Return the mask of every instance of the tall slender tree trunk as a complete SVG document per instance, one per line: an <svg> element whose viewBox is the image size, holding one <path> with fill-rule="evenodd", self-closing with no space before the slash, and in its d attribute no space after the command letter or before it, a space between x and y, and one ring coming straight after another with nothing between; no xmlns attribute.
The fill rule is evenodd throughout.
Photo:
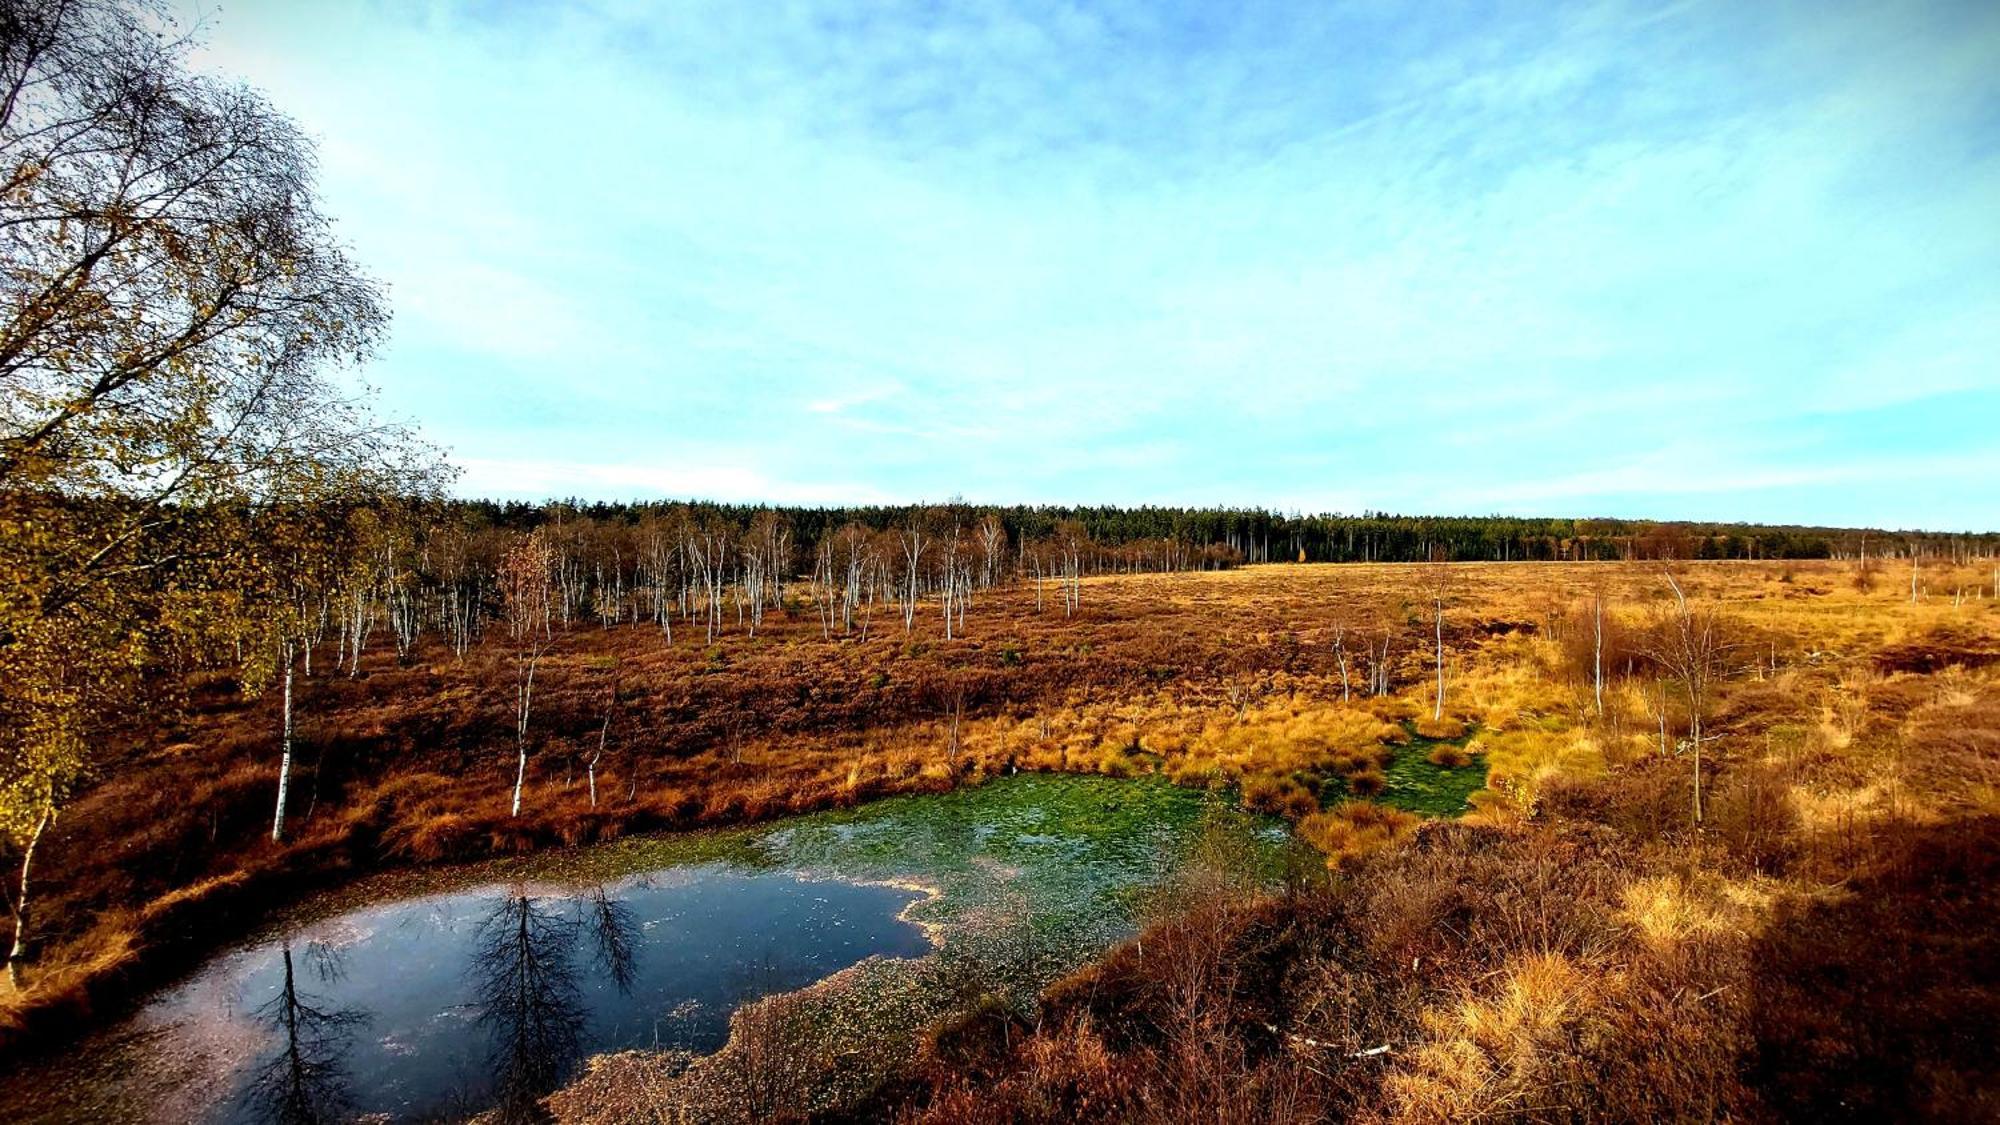
<svg viewBox="0 0 2000 1125"><path fill-rule="evenodd" d="M521 807L527 757L525 739L519 741L518 751L517 778L513 789L510 816L518 817Z"/></svg>
<svg viewBox="0 0 2000 1125"><path fill-rule="evenodd" d="M1444 654L1442 643L1443 603L1441 599L1436 603L1435 626L1436 664L1436 697L1434 707L1434 721L1441 721L1445 694L1445 683Z"/></svg>
<svg viewBox="0 0 2000 1125"><path fill-rule="evenodd" d="M293 645L288 641L281 646L284 663L282 699L282 742L280 770L271 839L274 843L282 842L294 746L294 722L293 699L294 673Z"/></svg>
<svg viewBox="0 0 2000 1125"><path fill-rule="evenodd" d="M1601 718L1604 712L1603 699L1603 656L1604 634L1603 603L1602 593L1597 593L1594 599L1594 685L1596 714Z"/></svg>
<svg viewBox="0 0 2000 1125"><path fill-rule="evenodd" d="M1342 702L1348 702L1351 698L1348 657L1344 644L1344 628L1336 632L1335 648L1342 681Z"/></svg>
<svg viewBox="0 0 2000 1125"><path fill-rule="evenodd" d="M1691 720L1691 735L1694 745L1693 800L1693 819L1696 826L1703 822L1702 783L1702 706L1698 695L1691 691L1690 696Z"/></svg>
<svg viewBox="0 0 2000 1125"><path fill-rule="evenodd" d="M539 652L527 657L517 695L517 777L513 791L510 816L518 816L521 808L527 757L527 732L531 712L532 688Z"/></svg>
<svg viewBox="0 0 2000 1125"><path fill-rule="evenodd" d="M1666 715L1666 693L1665 684L1662 680L1658 685L1658 746L1659 756L1664 760L1668 755L1665 723Z"/></svg>
<svg viewBox="0 0 2000 1125"><path fill-rule="evenodd" d="M596 809L598 802L597 795L596 770L604 752L608 735L608 728L612 717L608 708L600 729L600 735L597 747L587 766L587 775L591 807Z"/></svg>
<svg viewBox="0 0 2000 1125"><path fill-rule="evenodd" d="M44 809L24 851L19 876L18 892L13 901L14 933L7 959L7 970L10 982L17 990L20 986L19 963L25 957L30 913L30 881L35 854L47 828L54 818L54 806L50 805Z"/></svg>

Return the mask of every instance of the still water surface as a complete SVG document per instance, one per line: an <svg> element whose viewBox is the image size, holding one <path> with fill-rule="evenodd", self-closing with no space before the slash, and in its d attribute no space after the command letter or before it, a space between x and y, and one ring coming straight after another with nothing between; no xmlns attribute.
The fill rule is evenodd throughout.
<svg viewBox="0 0 2000 1125"><path fill-rule="evenodd" d="M274 941L227 955L146 1009L145 1023L214 1044L202 1054L224 1075L214 1120L245 1122L382 1114L394 1118L446 1115L544 1093L590 1053L661 1045L707 1053L725 1042L730 1011L748 999L805 986L873 955L913 958L932 949L922 930L898 916L920 894L889 887L707 863L585 888L523 885L495 886L378 906L302 927Z"/></svg>
<svg viewBox="0 0 2000 1125"><path fill-rule="evenodd" d="M1147 897L1199 848L1268 871L1296 846L1280 824L1232 811L1233 801L1148 780L1020 775L949 793L901 797L729 832L645 838L445 872L406 875L329 895L210 963L65 1059L10 1083L27 1121L134 1120L218 1122L459 1119L493 1107L523 1106L567 1080L590 1054L656 1046L706 1054L726 1042L731 1011L756 998L802 988L860 965L861 980L919 1000L882 1012L853 1000L839 1002L850 1043L885 1042L879 1022L921 1023L944 1010L921 999L969 972L1029 1005L1038 989L1133 932Z"/></svg>

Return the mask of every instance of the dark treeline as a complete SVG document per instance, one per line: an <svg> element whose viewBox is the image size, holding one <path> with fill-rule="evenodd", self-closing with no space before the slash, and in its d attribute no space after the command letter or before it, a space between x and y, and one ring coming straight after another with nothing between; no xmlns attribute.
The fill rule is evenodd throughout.
<svg viewBox="0 0 2000 1125"><path fill-rule="evenodd" d="M683 502L469 501L450 504L470 525L522 529L579 518L612 523L635 523L650 513L692 510L742 527L767 510L783 518L803 548L851 522L881 532L939 516L970 527L991 513L1014 543L1052 538L1063 523L1074 521L1092 543L1085 571L1186 569L1266 562L1429 562L1437 551L1451 561L1572 561L1662 559L1752 559L1907 558L1910 554L1955 560L1989 556L2000 543L2000 533L1963 534L1858 528L1582 518L1539 518L1496 516L1412 516L1373 512L1357 515L1284 513L1255 508L981 505L964 504L815 507Z"/></svg>

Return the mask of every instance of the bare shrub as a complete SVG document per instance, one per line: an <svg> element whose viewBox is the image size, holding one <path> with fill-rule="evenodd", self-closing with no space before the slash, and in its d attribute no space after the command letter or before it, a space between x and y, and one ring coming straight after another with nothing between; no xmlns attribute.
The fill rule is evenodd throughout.
<svg viewBox="0 0 2000 1125"><path fill-rule="evenodd" d="M1782 874L1795 853L1797 818L1791 803L1789 786L1776 769L1759 764L1742 764L1721 773L1712 795L1710 827L1731 858L1756 874Z"/></svg>

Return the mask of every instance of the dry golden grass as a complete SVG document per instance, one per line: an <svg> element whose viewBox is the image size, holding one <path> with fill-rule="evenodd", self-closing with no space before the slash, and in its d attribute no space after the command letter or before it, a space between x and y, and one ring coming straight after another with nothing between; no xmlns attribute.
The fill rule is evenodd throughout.
<svg viewBox="0 0 2000 1125"><path fill-rule="evenodd" d="M761 818L975 781L1011 768L1162 775L1186 785L1235 786L1249 805L1291 817L1366 902L1285 908L1333 912L1330 930L1366 936L1365 964L1326 946L1266 954L1291 1001L1265 1022L1320 1042L1335 1039L1331 1018L1401 1036L1395 1050L1343 1071L1356 1089L1313 1102L1396 1116L1706 1116L1821 1104L1803 1093L1823 1035L1792 1035L1755 977L1806 959L1788 917L1847 933L1847 888L1920 886L1912 837L2000 815L2000 602L1967 596L1973 574L1926 570L1912 603L1906 573L1857 582L1852 563L1733 563L1684 565L1683 585L1734 622L1737 637L1704 750L1709 821L1693 828L1686 704L1652 673L1643 638L1669 595L1653 564L1466 564L1447 621L1446 719L1432 722L1431 652L1414 566L1276 566L1218 573L1090 579L1078 618L1036 611L1030 590L999 591L975 603L966 639L945 643L924 619L911 639L879 619L870 640L821 641L809 611L775 615L757 637L668 648L650 628L582 629L565 637L542 669L526 815L505 816L512 761L508 670L497 650L458 661L428 649L408 668L377 657L360 678L316 676L303 695L312 758L298 785L318 800L287 847L263 841L276 757L272 701L244 703L223 684L204 691L189 721L135 733L134 752L76 805L46 849L45 942L26 991L0 1002L0 1026L19 1027L30 1009L170 965L188 910L228 910L229 925L249 925L268 904L369 866L430 862ZM1301 1105L1297 1086L1330 1062L1224 1018L1207 1054L1167 1043L1186 1081L1127 1108L1200 1119L1203 1088L1253 1089L1270 1104L1230 1101L1231 1113ZM1321 809L1312 782L1337 778L1352 798L1380 789L1393 748L1415 735L1458 737L1488 778L1460 835L1428 839L1409 816L1356 800ZM1094 1023L1054 1022L1012 1061L1018 1087L1062 1110L1163 1061L1099 1015ZM577 762L598 731L615 668L619 703L593 809ZM940 1079L937 1120L1007 1119L979 1090ZM1606 682L1599 712L1585 598L1600 587L1607 596ZM1366 698L1359 650L1389 638L1394 693ZM1952 1055L1922 1096L1955 1107L1979 1061ZM953 757L943 691L967 701ZM1344 629L1351 663L1344 682L1332 639ZM1962 966L1940 949L1939 972Z"/></svg>
<svg viewBox="0 0 2000 1125"><path fill-rule="evenodd" d="M1244 914L1237 932L1212 939L1248 962L1202 1003L1231 1018L1230 1051L1210 1050L1200 1075L1174 1049L1173 1018L1147 1009L1145 978L1174 970L1133 966L1128 949L1051 1002L1054 1027L980 1096L945 1081L951 1112L972 1120L1008 1120L1018 1090L1082 1088L1140 1074L1107 1115L1129 1119L1198 1120L1201 1092L1242 1083L1268 1092L1270 1120L1300 1119L1282 1076L1304 1070L1318 1116L1395 1120L1992 1119L2000 1112L2000 1055L1986 1031L2000 1015L1990 964L2000 949L2000 605L1967 574L1926 570L1915 602L1905 581L1856 582L1852 564L1792 563L1684 567L1683 584L1730 619L1737 642L1710 717L1717 739L1704 747L1705 820L1694 824L1686 704L1649 670L1643 639L1665 596L1656 571L1637 567L1469 568L1446 695L1451 718L1475 726L1490 782L1460 835L1415 834L1356 803L1302 817L1298 828L1350 873L1333 889ZM1192 761L1266 771L1324 750L1285 730L1310 710L1315 690L1294 682L1280 702L1253 701L1236 713L1241 729L1176 746ZM1127 1027L1086 1076L1043 1060L1084 993L1092 1028ZM1609 588L1615 645L1599 712L1581 595L1589 581ZM1404 721L1428 714L1429 688L1410 667L1403 710L1367 704L1369 713ZM1244 973L1284 981L1269 1011L1242 1014ZM1140 947L1152 959L1214 957L1149 932ZM1370 568L1361 600L1393 596L1393 568ZM1261 575L1236 575L1216 586L1244 600ZM1294 936L1272 946L1253 939L1275 927ZM1244 1111L1233 1099L1214 1106L1225 1117ZM1314 575L1289 578L1295 599Z"/></svg>
<svg viewBox="0 0 2000 1125"><path fill-rule="evenodd" d="M1312 814L1299 821L1297 828L1300 836L1327 855L1329 864L1336 865L1354 860L1386 845L1412 831L1420 820L1415 815L1365 800L1344 801L1331 810Z"/></svg>

